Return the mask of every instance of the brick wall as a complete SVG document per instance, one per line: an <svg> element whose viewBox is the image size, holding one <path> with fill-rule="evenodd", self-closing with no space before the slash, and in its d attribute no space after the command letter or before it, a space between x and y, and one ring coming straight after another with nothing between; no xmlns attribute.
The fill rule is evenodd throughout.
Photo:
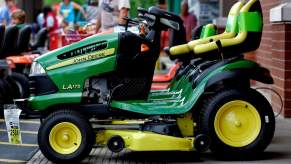
<svg viewBox="0 0 291 164"><path fill-rule="evenodd" d="M285 106L284 110L282 114L285 117L291 117L291 25L285 24L271 24L269 21L270 9L277 5L282 1L278 0L261 0L263 10L264 20L264 30L261 45L259 49L255 52L253 56L251 55L249 57L266 67L270 69L273 77L274 77L275 83L272 87L282 96ZM276 112L280 107L280 102L278 98L273 95L272 98L272 106Z"/></svg>

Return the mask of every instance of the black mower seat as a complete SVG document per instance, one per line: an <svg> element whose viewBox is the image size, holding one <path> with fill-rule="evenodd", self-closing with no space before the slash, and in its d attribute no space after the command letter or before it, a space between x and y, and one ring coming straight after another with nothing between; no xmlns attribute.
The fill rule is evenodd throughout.
<svg viewBox="0 0 291 164"><path fill-rule="evenodd" d="M5 32L5 25L0 25L0 52L3 47L3 43Z"/></svg>
<svg viewBox="0 0 291 164"><path fill-rule="evenodd" d="M33 50L37 50L37 48L40 48L45 47L45 43L47 38L48 32L46 28L42 28L36 35L36 39L35 39L36 41L32 44L31 45L31 49Z"/></svg>
<svg viewBox="0 0 291 164"><path fill-rule="evenodd" d="M224 33L208 37L191 41L189 43L180 45L178 46L171 47L170 50L171 59L178 59L184 56L189 56L189 54L193 52L193 48L198 45L205 44L222 39L233 38L238 34L238 18L240 11L241 8L243 7L244 3L243 1L239 1L233 5L229 13L227 21L226 29Z"/></svg>
<svg viewBox="0 0 291 164"><path fill-rule="evenodd" d="M16 53L18 37L19 31L18 27L14 26L8 26L6 29L4 36L3 43L3 47L0 52L1 57L0 57L1 59L5 59L8 56Z"/></svg>
<svg viewBox="0 0 291 164"><path fill-rule="evenodd" d="M197 46L193 49L194 55L205 56L209 55L221 57L231 57L239 54L256 50L260 45L263 27L263 21L262 10L261 5L259 0L251 0L241 9L239 19L239 34L235 38L229 39L224 39L214 42L207 44Z"/></svg>
<svg viewBox="0 0 291 164"><path fill-rule="evenodd" d="M29 46L32 30L31 26L29 25L28 25L24 26L24 27L20 29L19 34L18 40L17 43L17 53L19 54L25 52L27 52L29 50Z"/></svg>

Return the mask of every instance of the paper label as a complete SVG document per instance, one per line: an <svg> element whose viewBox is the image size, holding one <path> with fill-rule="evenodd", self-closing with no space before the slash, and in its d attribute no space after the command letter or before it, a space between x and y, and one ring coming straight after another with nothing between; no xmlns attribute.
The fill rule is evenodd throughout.
<svg viewBox="0 0 291 164"><path fill-rule="evenodd" d="M21 113L21 110L15 105L5 105L4 108L4 114L7 131L8 135L9 143L14 144L22 144L22 140L20 128L20 122L19 118Z"/></svg>

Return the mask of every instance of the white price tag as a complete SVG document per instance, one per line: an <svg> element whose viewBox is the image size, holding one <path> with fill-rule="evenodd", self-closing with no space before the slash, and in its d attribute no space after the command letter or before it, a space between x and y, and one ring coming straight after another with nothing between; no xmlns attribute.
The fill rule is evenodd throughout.
<svg viewBox="0 0 291 164"><path fill-rule="evenodd" d="M19 117L20 119L21 110L15 105L4 105L4 114L7 131L8 135L9 143L14 144L22 144L22 141L20 127L20 122Z"/></svg>

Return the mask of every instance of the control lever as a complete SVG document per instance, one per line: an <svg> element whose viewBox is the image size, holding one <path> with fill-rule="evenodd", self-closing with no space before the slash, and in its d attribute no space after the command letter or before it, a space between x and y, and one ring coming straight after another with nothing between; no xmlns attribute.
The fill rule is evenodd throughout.
<svg viewBox="0 0 291 164"><path fill-rule="evenodd" d="M220 53L222 60L224 59L223 48L220 40L218 40L215 42L218 48L218 52Z"/></svg>
<svg viewBox="0 0 291 164"><path fill-rule="evenodd" d="M125 31L127 31L130 23L135 24L139 24L139 21L138 20L134 20L128 17L124 17L123 19L126 20Z"/></svg>

